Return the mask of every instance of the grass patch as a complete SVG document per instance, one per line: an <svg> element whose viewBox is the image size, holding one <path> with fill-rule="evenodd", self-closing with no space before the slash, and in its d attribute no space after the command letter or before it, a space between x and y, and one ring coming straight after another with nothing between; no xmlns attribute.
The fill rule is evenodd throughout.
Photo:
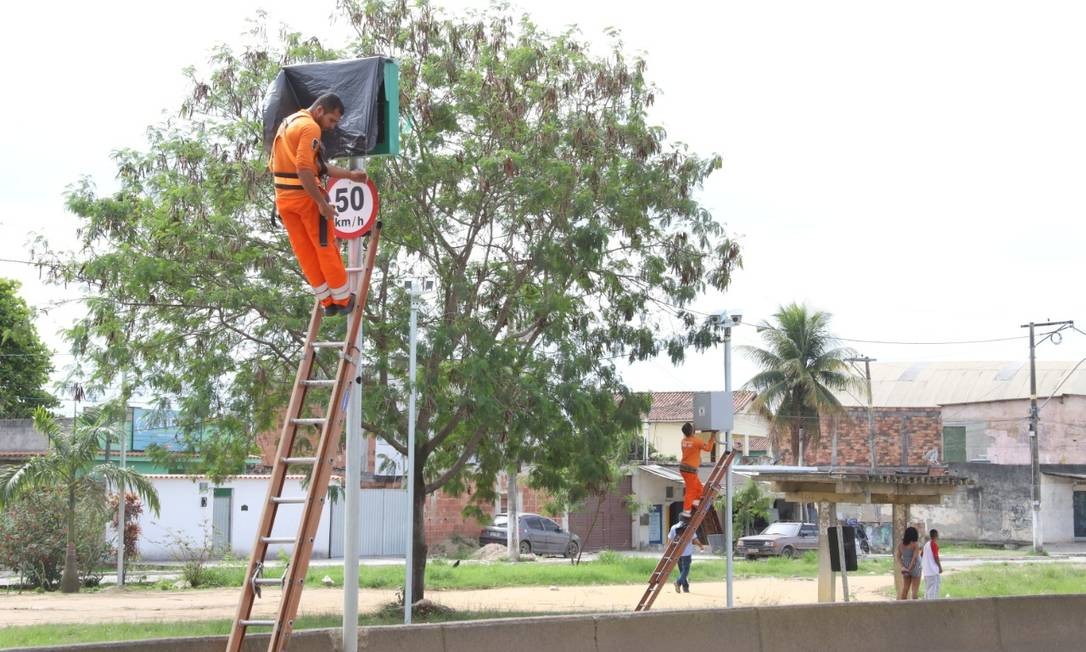
<svg viewBox="0 0 1086 652"><path fill-rule="evenodd" d="M465 562L456 567L444 560L431 560L426 567L426 588L433 590L463 590L526 586L570 586L645 583L659 561L654 558L628 557L618 555L603 555L600 560L585 562L577 566L566 563L537 563L525 562L513 564L503 561L488 563ZM750 561L738 559L734 561L734 574L737 578L760 577L817 577L817 560L812 552L800 558L790 560L779 558ZM374 589L400 589L404 578L404 568L401 564L363 567L360 578L360 587ZM695 558L691 571L691 579L697 581L720 581L726 573L725 560L718 558L711 561ZM245 567L218 567L211 570L208 586L229 587L241 585ZM308 587L320 587L325 576L329 576L337 587L343 585L343 569L340 565L311 568L305 581ZM891 559L861 561L859 574L890 573ZM266 569L266 577L280 577L283 571L281 566ZM164 590L171 589L174 581L163 581L153 586Z"/></svg>
<svg viewBox="0 0 1086 652"><path fill-rule="evenodd" d="M1027 595L1086 593L1086 565L1051 563L1026 564L992 563L944 575L941 586L942 595L957 598L966 598Z"/></svg>
<svg viewBox="0 0 1086 652"><path fill-rule="evenodd" d="M85 643L134 640L188 636L229 635L231 620L223 619L200 621L143 623L41 625L0 628L0 648L50 646ZM413 616L413 622L427 623L548 615L558 615L533 612L501 611L464 611L447 613L436 613ZM403 615L402 608L396 609L389 608L374 614L361 614L358 623L364 626L402 624ZM342 623L342 617L337 614L300 617L294 629L306 629L339 627Z"/></svg>
<svg viewBox="0 0 1086 652"><path fill-rule="evenodd" d="M966 544L939 544L940 557L958 557L975 558L998 557L1026 557L1034 555L1029 548L1011 549L1006 549L1002 547L995 547Z"/></svg>

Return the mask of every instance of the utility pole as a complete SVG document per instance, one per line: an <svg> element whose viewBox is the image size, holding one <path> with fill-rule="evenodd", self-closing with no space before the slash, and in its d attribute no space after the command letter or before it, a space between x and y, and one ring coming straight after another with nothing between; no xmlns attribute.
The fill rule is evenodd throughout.
<svg viewBox="0 0 1086 652"><path fill-rule="evenodd" d="M734 564L733 555L733 510L734 490L732 473L730 466L726 472L725 484L726 502L724 523L725 535L726 565L726 604L729 608L733 607L733 568ZM734 403L732 392L731 355L731 342L732 328L730 324L725 327L724 334L725 376L725 399L728 403L728 410L733 409ZM733 424L730 429L725 432L725 456L733 450Z"/></svg>
<svg viewBox="0 0 1086 652"><path fill-rule="evenodd" d="M1033 518L1032 524L1033 552L1043 552L1043 534L1041 524L1040 478L1038 437L1039 415L1037 400L1035 353L1036 346L1047 340L1052 339L1062 330L1073 327L1073 321L1027 323L1020 326L1029 329L1030 393L1029 426L1029 437L1031 461L1031 495ZM1036 327L1057 326L1055 330L1045 333L1039 342L1036 341L1035 332Z"/></svg>
<svg viewBox="0 0 1086 652"><path fill-rule="evenodd" d="M117 559L117 587L123 587L125 583L124 568L125 563L126 505L126 489L123 479L118 482L118 533L119 537ZM121 396L125 418L127 419L129 412L127 404L127 373L122 372L122 381ZM126 435L122 434L120 441L120 467L123 472L126 468L126 450L127 446ZM125 429L122 422L122 433ZM134 411L131 417L134 421Z"/></svg>
<svg viewBox="0 0 1086 652"><path fill-rule="evenodd" d="M873 408L873 399L870 367L870 363L876 361L876 359L866 356L861 357L847 358L846 361L852 363L863 362L865 366L865 371L867 398L868 407L867 414L868 418L870 467L872 471L877 467L877 460L875 426Z"/></svg>

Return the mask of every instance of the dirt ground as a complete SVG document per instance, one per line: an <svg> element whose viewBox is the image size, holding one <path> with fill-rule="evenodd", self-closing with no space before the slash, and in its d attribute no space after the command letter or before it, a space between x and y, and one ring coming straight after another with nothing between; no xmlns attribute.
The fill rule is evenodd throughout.
<svg viewBox="0 0 1086 652"><path fill-rule="evenodd" d="M39 624L120 622L178 621L232 618L237 605L238 589L212 589L179 591L115 590L69 595L58 594L12 593L0 594L0 627ZM427 591L426 598L457 610L500 610L588 612L633 610L644 590L643 584L569 587L526 587L479 590ZM817 582L813 579L759 578L736 580L734 585L736 606L757 606L817 603ZM654 609L670 609L725 606L725 582L693 583L689 594L677 594L671 585L666 586L654 604ZM340 613L342 606L342 589L308 588L302 594L301 609L302 614ZM893 577L887 576L858 576L849 578L850 592L857 601L880 601L889 599L880 593L893 584ZM374 611L381 605L395 600L394 592L389 590L362 590L359 597L360 611ZM277 591L265 588L265 599L257 601L254 617L269 615L277 606Z"/></svg>

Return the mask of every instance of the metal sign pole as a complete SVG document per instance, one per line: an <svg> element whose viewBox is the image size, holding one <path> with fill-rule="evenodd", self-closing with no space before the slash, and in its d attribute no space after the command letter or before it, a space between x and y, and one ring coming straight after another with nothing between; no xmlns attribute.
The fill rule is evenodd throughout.
<svg viewBox="0 0 1086 652"><path fill-rule="evenodd" d="M837 543L839 564L842 580L844 598L844 602L849 603L849 594L847 574L847 567L845 555L844 533L844 529L838 521L837 530Z"/></svg>
<svg viewBox="0 0 1086 652"><path fill-rule="evenodd" d="M360 495L362 455L362 413L361 358L359 352L359 363L356 367L356 382L352 382L347 410L346 439L346 469L344 518L344 567L343 630L343 652L356 652L358 643L358 620L360 536ZM348 243L348 267L359 268L363 265L361 238L353 238ZM356 351L361 351L364 330L360 327L356 343ZM353 277L363 272L351 272ZM350 287L356 287L356 283L352 282Z"/></svg>

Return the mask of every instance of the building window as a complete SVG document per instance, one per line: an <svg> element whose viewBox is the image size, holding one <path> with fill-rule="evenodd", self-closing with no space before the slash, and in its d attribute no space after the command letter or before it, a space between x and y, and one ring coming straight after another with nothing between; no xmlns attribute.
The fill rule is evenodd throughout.
<svg viewBox="0 0 1086 652"><path fill-rule="evenodd" d="M946 463L959 462L966 462L966 426L945 426L943 429L943 460Z"/></svg>

